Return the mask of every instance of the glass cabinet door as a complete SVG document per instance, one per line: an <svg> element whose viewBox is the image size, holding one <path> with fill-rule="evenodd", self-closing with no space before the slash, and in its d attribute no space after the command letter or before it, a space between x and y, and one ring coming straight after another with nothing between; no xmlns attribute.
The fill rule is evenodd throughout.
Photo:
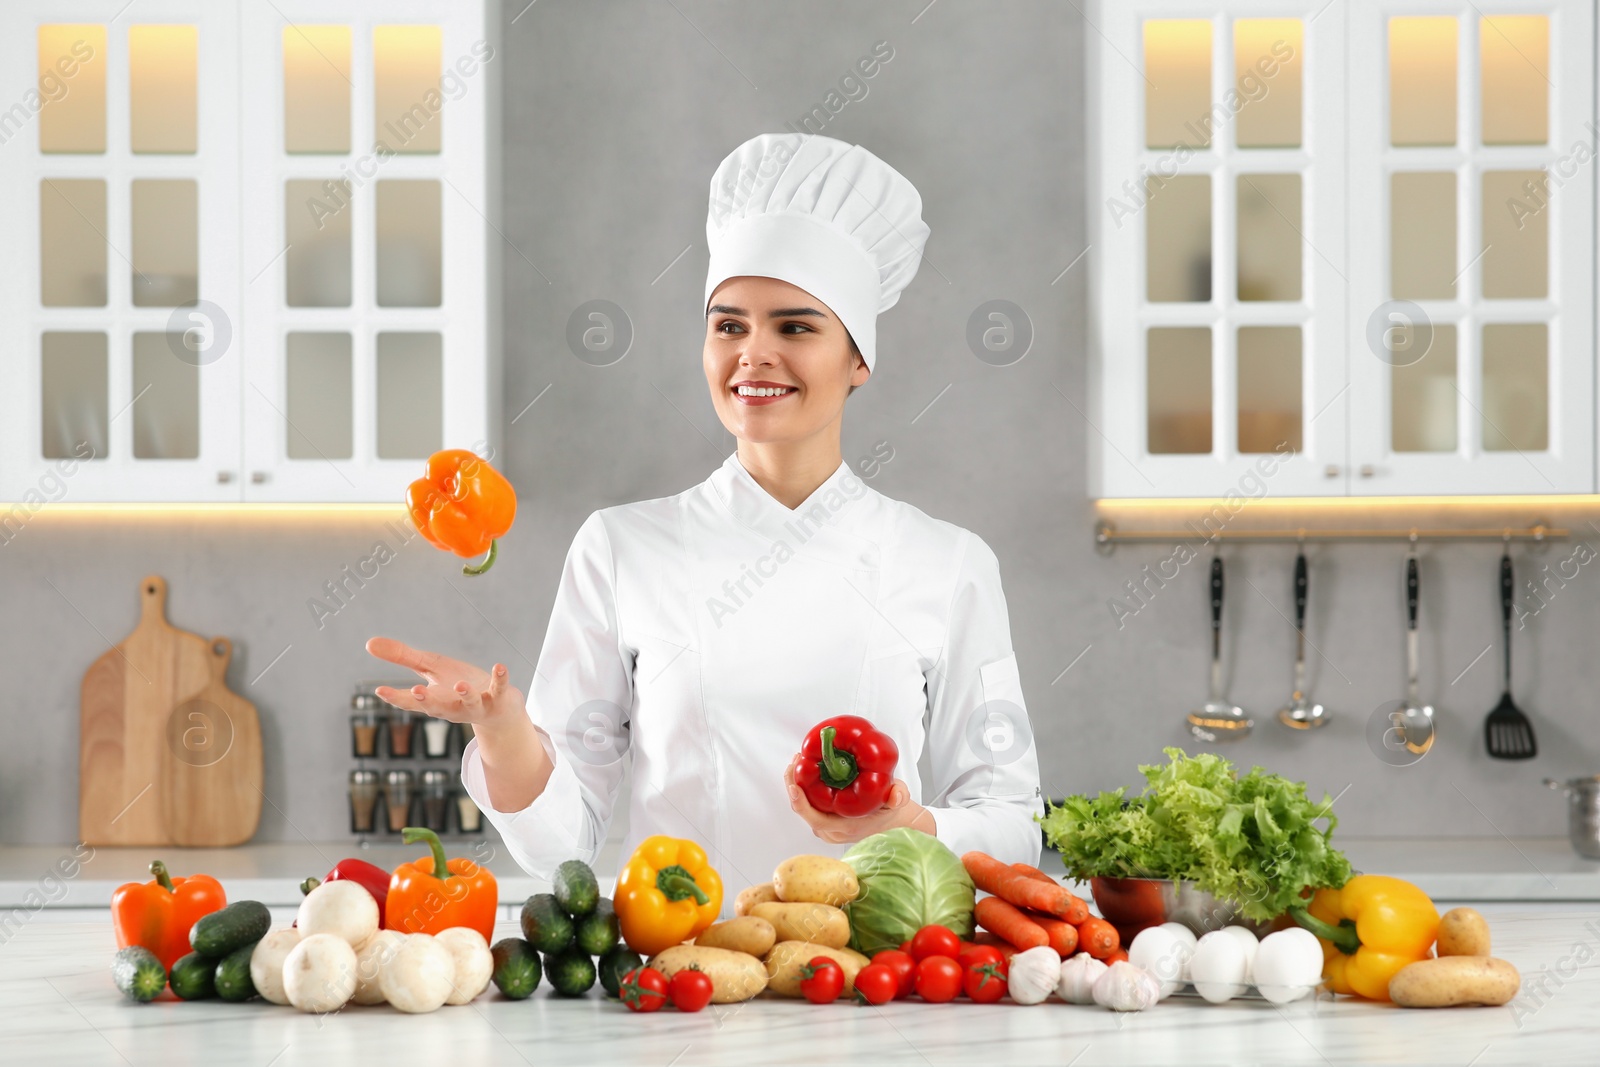
<svg viewBox="0 0 1600 1067"><path fill-rule="evenodd" d="M1509 3L1464 9L1440 4L1380 5L1352 18L1351 253L1352 492L1379 495L1459 493L1588 493L1594 490L1594 250L1592 105L1594 88L1593 13L1589 3Z"/></svg>
<svg viewBox="0 0 1600 1067"><path fill-rule="evenodd" d="M244 254L258 276L247 296L256 323L244 388L246 498L399 502L428 455L444 447L481 448L488 438L487 404L487 179L484 118L492 83L484 62L482 11L473 5L420 2L383 6L252 0L246 3L247 30L273 42L249 58L248 82L261 89L247 98L246 187L263 218Z"/></svg>

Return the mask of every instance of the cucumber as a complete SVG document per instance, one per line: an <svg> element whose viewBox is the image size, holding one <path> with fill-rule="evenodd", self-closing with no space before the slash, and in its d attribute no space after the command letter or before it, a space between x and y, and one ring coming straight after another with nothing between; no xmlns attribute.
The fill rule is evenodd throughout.
<svg viewBox="0 0 1600 1067"><path fill-rule="evenodd" d="M229 905L198 920L190 930L190 942L195 951L214 960L222 959L242 946L259 940L270 930L271 918L268 908L258 901L245 900Z"/></svg>
<svg viewBox="0 0 1600 1067"><path fill-rule="evenodd" d="M494 964L492 980L501 993L509 999L518 1000L525 999L536 990L541 980L541 965L539 957L526 940L519 938L505 938L495 943L492 949Z"/></svg>
<svg viewBox="0 0 1600 1067"><path fill-rule="evenodd" d="M167 984L167 973L157 957L147 948L140 946L130 946L117 952L114 956L111 969L114 982L118 990L127 997L138 1002L149 1002L159 995Z"/></svg>
<svg viewBox="0 0 1600 1067"><path fill-rule="evenodd" d="M196 952L191 952L175 962L169 974L169 982L172 989L179 998L186 1000L196 1000L214 997L216 993L214 978L217 962Z"/></svg>
<svg viewBox="0 0 1600 1067"><path fill-rule="evenodd" d="M253 940L248 944L241 946L220 960L215 962L214 985L217 996L226 1001L235 1002L245 1001L257 995L250 972L251 957L256 944Z"/></svg>
<svg viewBox="0 0 1600 1067"><path fill-rule="evenodd" d="M575 997L585 995L595 983L597 974L594 960L588 954L574 946L558 953L546 955L544 959L544 970L556 994L565 997Z"/></svg>
<svg viewBox="0 0 1600 1067"><path fill-rule="evenodd" d="M618 944L620 937L620 925L610 898L601 897L594 912L576 921L575 930L575 945L592 956L602 956Z"/></svg>
<svg viewBox="0 0 1600 1067"><path fill-rule="evenodd" d="M523 936L534 949L545 955L552 955L565 949L573 943L574 925L572 920L560 906L553 894L546 893L529 897L521 910L521 925Z"/></svg>
<svg viewBox="0 0 1600 1067"><path fill-rule="evenodd" d="M553 894L558 904L574 919L589 915L595 910L599 896L598 885L594 872L588 865L578 860L569 860L559 865L552 881Z"/></svg>
<svg viewBox="0 0 1600 1067"><path fill-rule="evenodd" d="M608 997L619 998L622 980L628 972L643 966L643 959L625 945L619 943L600 957L597 964L598 978Z"/></svg>

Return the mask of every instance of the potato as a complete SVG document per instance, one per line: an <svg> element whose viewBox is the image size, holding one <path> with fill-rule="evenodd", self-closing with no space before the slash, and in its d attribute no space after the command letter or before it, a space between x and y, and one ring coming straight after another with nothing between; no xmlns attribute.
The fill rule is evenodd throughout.
<svg viewBox="0 0 1600 1067"><path fill-rule="evenodd" d="M1402 1007L1418 1008L1478 1005L1501 1006L1513 999L1520 987L1520 976L1515 966L1504 960L1478 956L1444 956L1417 961L1404 967L1390 980L1389 993L1394 1003Z"/></svg>
<svg viewBox="0 0 1600 1067"><path fill-rule="evenodd" d="M735 902L735 917L742 917L750 913L752 907L758 903L769 902L774 902L778 899L772 883L763 884L749 887L739 893Z"/></svg>
<svg viewBox="0 0 1600 1067"><path fill-rule="evenodd" d="M859 893L859 882L853 869L843 861L818 855L801 855L785 860L775 870L772 883L778 900L785 902L810 902L840 907L854 900Z"/></svg>
<svg viewBox="0 0 1600 1067"><path fill-rule="evenodd" d="M767 972L760 959L746 953L696 944L675 946L655 955L648 964L670 979L676 971L695 965L710 978L713 988L712 1003L732 1003L745 1001L759 994L768 984Z"/></svg>
<svg viewBox="0 0 1600 1067"><path fill-rule="evenodd" d="M1455 956L1476 956L1487 957L1491 955L1489 926L1484 917L1474 909L1467 907L1458 907L1448 911L1440 920L1437 935L1437 953L1440 957Z"/></svg>
<svg viewBox="0 0 1600 1067"><path fill-rule="evenodd" d="M847 946L851 937L848 919L843 911L833 906L817 903L767 903L755 904L751 914L769 922L774 929L777 941L804 941L839 948Z"/></svg>
<svg viewBox="0 0 1600 1067"><path fill-rule="evenodd" d="M694 939L697 946L735 951L757 957L764 957L777 941L776 930L768 920L754 916L745 916L712 925Z"/></svg>
<svg viewBox="0 0 1600 1067"><path fill-rule="evenodd" d="M847 948L839 948L797 940L787 940L777 943L766 958L766 970L769 977L768 988L777 996L800 997L801 971L810 960L819 956L829 957L839 963L845 977L843 996L852 994L855 975L870 961L866 956Z"/></svg>

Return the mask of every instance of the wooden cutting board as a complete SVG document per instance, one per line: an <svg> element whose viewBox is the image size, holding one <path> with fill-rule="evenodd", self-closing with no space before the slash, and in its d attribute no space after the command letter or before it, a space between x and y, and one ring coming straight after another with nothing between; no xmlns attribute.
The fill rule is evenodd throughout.
<svg viewBox="0 0 1600 1067"><path fill-rule="evenodd" d="M166 793L173 761L167 742L168 722L175 707L204 690L212 678L211 641L169 625L165 616L167 585L160 576L148 576L139 585L140 620L125 639L99 657L84 674L81 691L80 728L80 838L91 845L161 846L173 843L166 821Z"/></svg>
<svg viewBox="0 0 1600 1067"><path fill-rule="evenodd" d="M171 711L166 724L166 749L169 759L163 802L165 823L173 845L210 848L240 844L248 840L257 829L263 796L262 750L258 716L254 704L229 690L225 680L232 649L229 639L217 636L208 644L210 676L201 692L180 702Z"/></svg>

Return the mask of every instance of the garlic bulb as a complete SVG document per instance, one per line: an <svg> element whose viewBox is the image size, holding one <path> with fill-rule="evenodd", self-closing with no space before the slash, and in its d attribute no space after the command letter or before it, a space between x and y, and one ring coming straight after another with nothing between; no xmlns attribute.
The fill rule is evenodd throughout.
<svg viewBox="0 0 1600 1067"><path fill-rule="evenodd" d="M1054 949L1048 946L1040 946L1015 954L1010 961L1007 977L1009 994L1016 1003L1027 1005L1042 1003L1056 987L1060 972L1060 958Z"/></svg>
<svg viewBox="0 0 1600 1067"><path fill-rule="evenodd" d="M1104 962L1085 953L1080 953L1061 961L1056 993L1061 999L1069 1003L1083 1005L1094 1003L1093 987L1097 979L1109 969Z"/></svg>
<svg viewBox="0 0 1600 1067"><path fill-rule="evenodd" d="M1118 961L1110 966L1095 982L1093 988L1093 998L1096 1003L1116 1011L1140 1011L1155 1005L1161 999L1161 983L1148 972L1126 961Z"/></svg>

